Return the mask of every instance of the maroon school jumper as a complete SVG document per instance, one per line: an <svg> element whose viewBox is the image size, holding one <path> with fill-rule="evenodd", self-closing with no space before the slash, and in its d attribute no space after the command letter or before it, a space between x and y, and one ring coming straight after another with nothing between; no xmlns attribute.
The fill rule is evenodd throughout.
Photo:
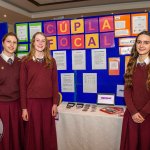
<svg viewBox="0 0 150 150"><path fill-rule="evenodd" d="M3 137L1 142L0 143L0 150L21 150L20 145L20 138L21 140L20 133L20 122L21 114L19 114L20 107L19 106L19 77L20 61L16 56L12 65L8 64L0 55L0 117L2 120L4 128Z"/></svg>
<svg viewBox="0 0 150 150"><path fill-rule="evenodd" d="M45 67L45 62L42 63L31 60L27 62L23 61L21 64L20 79L21 103L22 109L27 109L29 114L29 120L30 121L26 122L25 150L57 150L57 142L56 137L55 120L53 116L52 118L52 108L53 104L57 104L58 100L58 85L57 72L56 63L54 59L52 59L52 67L48 68Z"/></svg>
<svg viewBox="0 0 150 150"><path fill-rule="evenodd" d="M127 107L127 109L124 116L122 131L121 144L120 150L150 150L150 91L148 91L146 87L146 83L148 71L148 69L146 65L144 66L140 66L139 63L135 69L133 76L133 88L131 89L125 89L125 93L124 94ZM139 112L145 119L145 121L144 122L140 124L136 123L132 120L131 115L135 114L135 113Z"/></svg>

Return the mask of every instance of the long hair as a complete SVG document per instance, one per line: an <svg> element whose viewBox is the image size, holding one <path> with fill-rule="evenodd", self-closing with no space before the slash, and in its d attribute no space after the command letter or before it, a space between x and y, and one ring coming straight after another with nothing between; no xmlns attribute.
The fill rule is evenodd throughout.
<svg viewBox="0 0 150 150"><path fill-rule="evenodd" d="M29 52L27 56L23 58L23 61L28 61L33 59L34 56L35 58L35 50L36 52L34 44L36 36L40 34L40 35L44 36L46 41L46 45L43 51L44 53L44 57L46 65L46 67L50 68L48 67L52 66L52 55L51 57L50 52L48 46L48 41L45 35L43 34L45 33L40 32L36 32L33 36L31 42L30 52Z"/></svg>
<svg viewBox="0 0 150 150"><path fill-rule="evenodd" d="M138 56L139 56L138 52L136 48L136 44L139 36L142 35L146 35L150 37L150 32L148 31L143 31L137 35L136 39L131 51L131 55L129 61L127 65L127 69L125 75L124 74L125 84L125 88L131 88L133 87L133 83L132 78L133 78L133 74L137 61ZM146 83L147 89L150 89L150 64L148 64L148 77ZM149 52L149 56L150 58L150 54Z"/></svg>

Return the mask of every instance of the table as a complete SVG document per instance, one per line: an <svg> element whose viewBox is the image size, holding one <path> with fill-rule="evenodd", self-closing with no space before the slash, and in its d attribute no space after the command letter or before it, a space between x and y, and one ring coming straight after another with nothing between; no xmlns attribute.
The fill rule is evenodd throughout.
<svg viewBox="0 0 150 150"><path fill-rule="evenodd" d="M85 112L80 109L76 109L75 105L73 108L69 109L66 108L67 103L62 103L58 108L59 114L59 118L56 122L57 139L58 143L58 150L119 150L121 133L122 124L122 120L123 118L117 115L112 115L99 111L100 108L105 106L98 106L96 112L91 112L90 110Z"/></svg>

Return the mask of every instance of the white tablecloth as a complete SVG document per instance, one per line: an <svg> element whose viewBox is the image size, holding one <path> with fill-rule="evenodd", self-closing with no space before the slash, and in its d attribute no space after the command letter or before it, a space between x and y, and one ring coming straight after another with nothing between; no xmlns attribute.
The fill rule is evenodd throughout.
<svg viewBox="0 0 150 150"><path fill-rule="evenodd" d="M57 137L58 145L58 150L119 150L121 133L122 123L122 117L121 117L117 115L112 115L104 113L98 110L103 106L98 107L96 112L91 112L90 110L85 112L80 109L76 109L75 105L73 108L69 109L66 108L66 103L62 103L59 107L59 118L56 122Z"/></svg>

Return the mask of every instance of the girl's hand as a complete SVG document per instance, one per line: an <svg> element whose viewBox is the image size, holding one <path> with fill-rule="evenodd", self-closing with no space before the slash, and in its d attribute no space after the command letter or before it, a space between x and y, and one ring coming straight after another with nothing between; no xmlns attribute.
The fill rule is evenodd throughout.
<svg viewBox="0 0 150 150"><path fill-rule="evenodd" d="M27 109L22 109L22 118L24 121L28 121L29 119L28 113Z"/></svg>
<svg viewBox="0 0 150 150"><path fill-rule="evenodd" d="M54 118L57 114L58 113L57 106L55 103L52 107L52 116L54 116Z"/></svg>
<svg viewBox="0 0 150 150"><path fill-rule="evenodd" d="M136 123L141 123L145 120L139 112L137 113L136 113L133 115L132 116L133 121Z"/></svg>

